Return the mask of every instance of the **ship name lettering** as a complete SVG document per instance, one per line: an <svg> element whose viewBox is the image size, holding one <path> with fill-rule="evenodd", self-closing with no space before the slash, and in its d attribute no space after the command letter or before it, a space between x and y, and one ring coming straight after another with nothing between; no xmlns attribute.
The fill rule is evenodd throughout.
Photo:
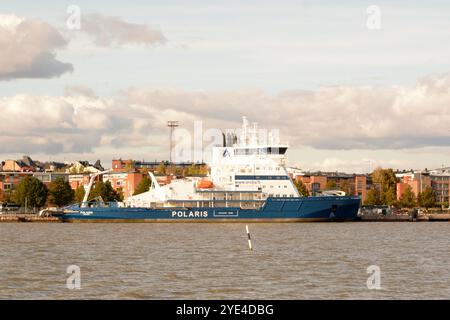
<svg viewBox="0 0 450 320"><path fill-rule="evenodd" d="M204 217L205 219L208 215L208 212L206 211L202 211L196 210L194 211L172 211L172 217L187 218L200 218Z"/></svg>

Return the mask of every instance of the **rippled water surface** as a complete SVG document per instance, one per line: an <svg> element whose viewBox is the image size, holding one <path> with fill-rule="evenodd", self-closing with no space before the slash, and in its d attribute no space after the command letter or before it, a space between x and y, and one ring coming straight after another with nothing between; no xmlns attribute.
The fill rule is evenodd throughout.
<svg viewBox="0 0 450 320"><path fill-rule="evenodd" d="M284 299L373 299L394 298L399 299L450 298L450 223L315 223L293 224L249 224L255 251L248 250L244 224L70 224L0 223L0 299L74 299ZM81 272L81 290L69 290L66 286L68 265L79 265ZM366 268L371 265L378 265L381 271L381 290L368 290L366 283L369 276Z"/></svg>

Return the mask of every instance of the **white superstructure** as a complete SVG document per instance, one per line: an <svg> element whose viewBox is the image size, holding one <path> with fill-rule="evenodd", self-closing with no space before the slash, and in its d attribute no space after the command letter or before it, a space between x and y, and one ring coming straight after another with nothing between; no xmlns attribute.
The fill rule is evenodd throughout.
<svg viewBox="0 0 450 320"><path fill-rule="evenodd" d="M181 206L231 206L236 203L242 206L256 207L262 204L267 197L299 197L298 191L287 173L285 166L287 159L286 153L289 145L282 144L270 133L262 135L267 131L259 130L256 123L250 124L247 119L243 116L243 124L239 135L233 132L224 134L224 142L222 146L213 147L210 168L210 173L207 178L195 177L188 177L181 179L174 179L170 184L159 186L155 178L151 173L152 185L149 191L129 198L125 200L125 205L136 207L172 206L177 204Z"/></svg>

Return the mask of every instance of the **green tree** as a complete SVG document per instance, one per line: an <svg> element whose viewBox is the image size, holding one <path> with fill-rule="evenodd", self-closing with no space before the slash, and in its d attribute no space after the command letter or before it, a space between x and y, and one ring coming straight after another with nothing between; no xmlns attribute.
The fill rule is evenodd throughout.
<svg viewBox="0 0 450 320"><path fill-rule="evenodd" d="M195 165L196 164L192 164L191 166L187 168L187 170L186 175L188 176L192 176L197 175L199 170L197 168Z"/></svg>
<svg viewBox="0 0 450 320"><path fill-rule="evenodd" d="M85 190L83 185L81 185L76 188L74 196L75 200L77 203L82 202L85 194Z"/></svg>
<svg viewBox="0 0 450 320"><path fill-rule="evenodd" d="M118 201L122 201L123 199L119 193L115 190L113 188L109 180L105 182L99 181L100 182L96 182L94 187L90 193L88 201L89 200L95 199L95 198L100 196L106 202Z"/></svg>
<svg viewBox="0 0 450 320"><path fill-rule="evenodd" d="M365 205L379 205L381 204L380 193L378 189L376 188L371 188L367 193L366 198L364 202Z"/></svg>
<svg viewBox="0 0 450 320"><path fill-rule="evenodd" d="M427 186L418 196L418 202L420 206L428 209L429 208L436 206L436 203L433 191L431 187Z"/></svg>
<svg viewBox="0 0 450 320"><path fill-rule="evenodd" d="M157 173L161 175L165 175L166 173L166 169L167 171L166 164L165 166L164 162L161 162L158 166L156 170Z"/></svg>
<svg viewBox="0 0 450 320"><path fill-rule="evenodd" d="M208 172L208 168L206 165L202 164L192 164L191 166L186 169L185 170L184 175L188 176L203 175L207 174Z"/></svg>
<svg viewBox="0 0 450 320"><path fill-rule="evenodd" d="M13 190L9 189L10 190L6 190L4 194L4 200L8 203L14 202L15 201L14 197L14 193Z"/></svg>
<svg viewBox="0 0 450 320"><path fill-rule="evenodd" d="M48 202L59 207L67 205L73 201L74 197L74 192L71 187L69 183L62 178L58 177L55 181L51 182L48 187Z"/></svg>
<svg viewBox="0 0 450 320"><path fill-rule="evenodd" d="M411 187L412 186L407 185L402 195L399 200L399 205L402 207L406 208L410 208L414 207L416 203L415 196L415 195Z"/></svg>
<svg viewBox="0 0 450 320"><path fill-rule="evenodd" d="M301 196L305 196L305 197L309 196L309 193L304 183L300 180L299 180L295 182L294 183L300 195Z"/></svg>
<svg viewBox="0 0 450 320"><path fill-rule="evenodd" d="M340 184L340 189L346 193L346 195L351 195L355 194L355 188L353 183L353 186L349 179L344 179Z"/></svg>
<svg viewBox="0 0 450 320"><path fill-rule="evenodd" d="M176 165L172 164L168 166L167 166L165 170L165 175L176 175L177 168Z"/></svg>
<svg viewBox="0 0 450 320"><path fill-rule="evenodd" d="M396 186L395 188L389 187L384 193L382 197L382 204L391 205L395 205L397 197L396 192Z"/></svg>
<svg viewBox="0 0 450 320"><path fill-rule="evenodd" d="M378 185L380 189L380 204L387 205L394 205L396 202L396 189L397 179L393 170L394 169L388 169L376 168L372 174L372 179L374 184Z"/></svg>
<svg viewBox="0 0 450 320"><path fill-rule="evenodd" d="M145 175L139 183L134 191L133 195L136 195L149 191L149 189L151 185L151 181L148 175Z"/></svg>
<svg viewBox="0 0 450 320"><path fill-rule="evenodd" d="M335 181L331 180L330 180L328 181L327 182L325 188L325 190L335 190L337 189L337 185Z"/></svg>
<svg viewBox="0 0 450 320"><path fill-rule="evenodd" d="M16 203L24 207L43 207L46 202L48 191L45 185L41 181L34 177L30 176L26 176L22 181L20 181L14 193L14 199Z"/></svg>
<svg viewBox="0 0 450 320"><path fill-rule="evenodd" d="M12 190L10 189L6 190L0 190L0 203L3 202L10 203L14 201L13 194Z"/></svg>
<svg viewBox="0 0 450 320"><path fill-rule="evenodd" d="M124 199L124 194L123 189L124 188L121 187L117 188L116 193L117 193L117 197L116 200L119 201L123 201Z"/></svg>

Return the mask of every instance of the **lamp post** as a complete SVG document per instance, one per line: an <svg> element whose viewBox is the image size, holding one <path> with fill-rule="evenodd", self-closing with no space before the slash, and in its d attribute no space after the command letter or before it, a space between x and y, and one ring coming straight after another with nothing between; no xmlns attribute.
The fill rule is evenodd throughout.
<svg viewBox="0 0 450 320"><path fill-rule="evenodd" d="M169 161L171 165L172 163L172 157L173 139L173 132L175 128L179 126L179 125L178 121L167 121L167 127L171 128L170 129L170 146Z"/></svg>
<svg viewBox="0 0 450 320"><path fill-rule="evenodd" d="M445 182L444 177L444 165L442 165L442 172L441 189L441 210L444 211L444 183L445 185L444 180Z"/></svg>

